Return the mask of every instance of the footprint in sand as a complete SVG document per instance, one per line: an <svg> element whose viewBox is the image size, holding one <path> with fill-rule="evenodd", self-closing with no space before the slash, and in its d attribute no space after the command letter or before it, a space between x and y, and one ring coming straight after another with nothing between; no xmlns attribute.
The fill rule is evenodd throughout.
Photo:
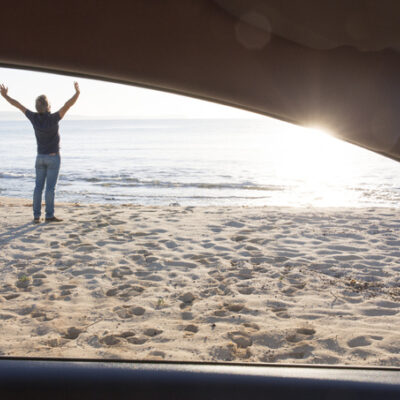
<svg viewBox="0 0 400 400"><path fill-rule="evenodd" d="M341 347L338 342L336 337L335 339L331 338L326 338L328 339L322 339L317 341L318 344L322 346L322 348L329 350L329 351L337 353L338 355L342 355L346 353L347 352L347 348Z"/></svg>
<svg viewBox="0 0 400 400"><path fill-rule="evenodd" d="M210 358L212 359L220 361L233 361L237 358L237 353L236 346L232 343L225 346L216 346L211 348L208 354L212 357Z"/></svg>
<svg viewBox="0 0 400 400"><path fill-rule="evenodd" d="M136 231L138 232L133 232L130 234L134 237L142 237L150 235L149 233L140 231Z"/></svg>
<svg viewBox="0 0 400 400"><path fill-rule="evenodd" d="M246 322L242 324L246 329L248 331L255 332L260 330L260 328L257 323L251 322Z"/></svg>
<svg viewBox="0 0 400 400"><path fill-rule="evenodd" d="M281 290L281 292L285 295L289 297L293 297L296 293L299 290L304 288L306 284L301 282L289 285L283 284Z"/></svg>
<svg viewBox="0 0 400 400"><path fill-rule="evenodd" d="M245 250L250 251L259 251L261 250L257 247L250 245L246 245L245 248Z"/></svg>
<svg viewBox="0 0 400 400"><path fill-rule="evenodd" d="M88 345L95 348L99 348L102 347L102 344L101 344L97 335L93 335L88 338L86 342L87 342Z"/></svg>
<svg viewBox="0 0 400 400"><path fill-rule="evenodd" d="M6 320L10 319L15 318L15 316L10 314L0 314L0 320Z"/></svg>
<svg viewBox="0 0 400 400"><path fill-rule="evenodd" d="M146 310L142 307L138 306L134 307L134 306L130 308L130 312L131 311L133 315L138 316L140 316L144 314Z"/></svg>
<svg viewBox="0 0 400 400"><path fill-rule="evenodd" d="M176 267L181 268L179 267L188 268L195 269L198 265L195 263L184 261L166 261L165 264L166 266L171 267Z"/></svg>
<svg viewBox="0 0 400 400"><path fill-rule="evenodd" d="M309 339L315 334L315 330L313 328L309 327L300 327L302 328L298 328L293 331L289 331L286 336L286 340L291 343L294 343Z"/></svg>
<svg viewBox="0 0 400 400"><path fill-rule="evenodd" d="M219 317L223 317L227 316L227 311L224 309L221 309L214 311L213 315Z"/></svg>
<svg viewBox="0 0 400 400"><path fill-rule="evenodd" d="M288 318L290 317L288 313L288 308L290 308L290 304L283 302L269 301L267 304L267 308L269 308L277 317L282 318Z"/></svg>
<svg viewBox="0 0 400 400"><path fill-rule="evenodd" d="M362 314L366 316L372 316L379 317L396 315L399 311L394 309L373 308L372 308L366 308L360 310L361 314Z"/></svg>
<svg viewBox="0 0 400 400"><path fill-rule="evenodd" d="M113 346L121 343L121 339L119 338L115 335L110 334L103 337L99 340L99 342L108 346Z"/></svg>
<svg viewBox="0 0 400 400"><path fill-rule="evenodd" d="M181 318L184 320L190 320L194 319L194 317L192 313L190 312L182 312L181 314Z"/></svg>
<svg viewBox="0 0 400 400"><path fill-rule="evenodd" d="M309 357L312 356L313 351L314 347L307 344L303 344L305 345L299 345L295 347L288 351L284 351L283 353L277 354L275 360L299 359L304 359Z"/></svg>
<svg viewBox="0 0 400 400"><path fill-rule="evenodd" d="M3 284L0 288L0 294L2 294L6 293L10 291L14 291L14 289L15 289L13 285L5 283L6 284Z"/></svg>
<svg viewBox="0 0 400 400"><path fill-rule="evenodd" d="M232 241L239 242L245 241L248 237L244 235L236 235L231 238ZM256 250L258 249L256 248L255 248Z"/></svg>
<svg viewBox="0 0 400 400"><path fill-rule="evenodd" d="M98 247L94 245L90 244L88 244L82 243L84 244L80 244L74 248L74 251L77 252L90 253L97 249L98 249Z"/></svg>
<svg viewBox="0 0 400 400"><path fill-rule="evenodd" d="M236 331L228 333L228 337L240 348L246 348L252 346L253 342L252 338L245 332L239 331Z"/></svg>
<svg viewBox="0 0 400 400"><path fill-rule="evenodd" d="M226 222L225 226L239 228L241 228L245 226L245 224L235 221L231 221L227 223Z"/></svg>
<svg viewBox="0 0 400 400"><path fill-rule="evenodd" d="M78 336L84 331L81 329L79 329L75 327L70 327L63 334L62 332L62 337L69 340L74 340L78 338Z"/></svg>
<svg viewBox="0 0 400 400"><path fill-rule="evenodd" d="M181 301L187 305L191 305L195 299L196 297L190 292L185 292L180 298Z"/></svg>
<svg viewBox="0 0 400 400"><path fill-rule="evenodd" d="M50 321L52 320L57 316L53 313L47 313L43 311L39 310L38 310L31 312L31 317L36 319L40 321Z"/></svg>
<svg viewBox="0 0 400 400"><path fill-rule="evenodd" d="M35 274L31 277L33 278L32 285L38 287L38 286L42 286L44 283L44 279L48 276L42 273L37 273L39 274Z"/></svg>
<svg viewBox="0 0 400 400"><path fill-rule="evenodd" d="M240 312L245 310L245 308L243 304L226 304L224 305L226 309L232 312Z"/></svg>
<svg viewBox="0 0 400 400"><path fill-rule="evenodd" d="M68 341L67 339L59 338L53 338L48 340L44 343L50 347L55 348L64 346Z"/></svg>
<svg viewBox="0 0 400 400"><path fill-rule="evenodd" d="M140 316L144 314L146 310L142 307L138 306L118 306L113 309L113 310L120 318L124 319L128 319L133 317L134 316Z"/></svg>
<svg viewBox="0 0 400 400"><path fill-rule="evenodd" d="M311 336L315 334L316 332L314 328L310 327L301 327L296 329L296 333L300 334L301 335L307 336Z"/></svg>
<svg viewBox="0 0 400 400"><path fill-rule="evenodd" d="M143 332L145 336L154 337L159 335L164 332L163 331L158 329L152 328L148 328Z"/></svg>
<svg viewBox="0 0 400 400"><path fill-rule="evenodd" d="M155 351L150 352L148 355L148 357L159 359L164 359L166 357L166 353L165 353L162 351L155 350Z"/></svg>
<svg viewBox="0 0 400 400"><path fill-rule="evenodd" d="M67 284L59 286L59 290L61 291L66 290L70 290L75 288L78 286L71 284Z"/></svg>
<svg viewBox="0 0 400 400"><path fill-rule="evenodd" d="M237 289L239 293L245 295L249 295L253 293L254 292L254 288L249 286L245 286L241 285L243 286L237 286Z"/></svg>
<svg viewBox="0 0 400 400"><path fill-rule="evenodd" d="M9 300L11 300L19 297L21 295L16 293L15 293L11 293L13 294L3 295L4 299Z"/></svg>
<svg viewBox="0 0 400 400"><path fill-rule="evenodd" d="M30 306L27 306L16 310L16 313L21 316L25 316L31 314L36 308L35 304Z"/></svg>
<svg viewBox="0 0 400 400"><path fill-rule="evenodd" d="M207 227L212 231L216 233L220 233L222 230L219 226L215 226L211 225Z"/></svg>
<svg viewBox="0 0 400 400"><path fill-rule="evenodd" d="M132 344L137 345L141 345L147 342L148 340L148 339L143 337L139 337L133 336L135 337L131 337L127 338L127 341Z"/></svg>
<svg viewBox="0 0 400 400"><path fill-rule="evenodd" d="M358 348L356 348L351 351L351 356L354 357L354 356L363 360L366 360L372 357L372 358L376 358L376 354L375 352L364 349Z"/></svg>
<svg viewBox="0 0 400 400"><path fill-rule="evenodd" d="M168 241L164 243L165 246L170 249L176 248L178 245L173 241Z"/></svg>
<svg viewBox="0 0 400 400"><path fill-rule="evenodd" d="M137 296L141 294L145 289L143 287L136 285L124 284L107 290L105 294L110 297L118 295L118 296L123 298L127 298L131 296Z"/></svg>
<svg viewBox="0 0 400 400"><path fill-rule="evenodd" d="M121 266L114 269L113 269L111 274L112 278L122 278L128 275L132 275L133 273L133 271L127 266Z"/></svg>
<svg viewBox="0 0 400 400"><path fill-rule="evenodd" d="M41 326L36 327L33 331L34 334L38 336L43 336L49 333L50 332L50 328L48 326L44 325L39 325Z"/></svg>
<svg viewBox="0 0 400 400"><path fill-rule="evenodd" d="M251 269L245 268L243 268L239 270L236 276L240 279L242 280L246 280L254 278L253 277L253 272Z"/></svg>
<svg viewBox="0 0 400 400"><path fill-rule="evenodd" d="M252 337L252 338L255 345L266 347L270 349L279 349L283 347L285 343L285 338L283 334L277 333L266 332L262 332Z"/></svg>
<svg viewBox="0 0 400 400"><path fill-rule="evenodd" d="M367 337L363 336L359 336L352 339L347 342L347 345L352 348L357 347L369 346L372 343Z"/></svg>
<svg viewBox="0 0 400 400"><path fill-rule="evenodd" d="M194 334L198 332L199 330L198 326L193 324L191 324L187 325L184 329L185 332L195 333Z"/></svg>
<svg viewBox="0 0 400 400"><path fill-rule="evenodd" d="M77 276L82 275L87 279L91 279L96 275L103 274L104 272L103 270L95 269L97 268L92 268L88 267L88 268L72 270L72 271L69 272L74 276Z"/></svg>
<svg viewBox="0 0 400 400"><path fill-rule="evenodd" d="M60 247L60 243L57 241L51 241L50 243L50 247L53 248L58 248Z"/></svg>
<svg viewBox="0 0 400 400"><path fill-rule="evenodd" d="M27 269L27 273L30 275L34 274L42 270L42 268L40 267L32 267Z"/></svg>

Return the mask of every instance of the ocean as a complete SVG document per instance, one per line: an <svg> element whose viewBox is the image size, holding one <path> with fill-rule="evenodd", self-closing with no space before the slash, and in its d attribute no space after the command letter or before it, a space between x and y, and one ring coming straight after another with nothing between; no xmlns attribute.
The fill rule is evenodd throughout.
<svg viewBox="0 0 400 400"><path fill-rule="evenodd" d="M191 205L195 206L218 205L323 207L400 207L400 163L326 135L291 127L287 124L271 123L269 119L237 119L71 120L67 119L60 123L62 165L56 193L56 201L83 203L129 203L149 205ZM0 121L0 196L31 198L34 185L35 137L29 121Z"/></svg>

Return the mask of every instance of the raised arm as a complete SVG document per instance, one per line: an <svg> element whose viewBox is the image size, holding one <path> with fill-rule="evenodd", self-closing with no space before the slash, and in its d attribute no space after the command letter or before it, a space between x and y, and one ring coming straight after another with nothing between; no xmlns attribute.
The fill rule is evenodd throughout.
<svg viewBox="0 0 400 400"><path fill-rule="evenodd" d="M8 95L8 88L3 84L1 84L0 87L0 92L3 97L12 105L19 109L20 110L25 114L26 110L27 110L24 106L14 99L9 96Z"/></svg>
<svg viewBox="0 0 400 400"><path fill-rule="evenodd" d="M75 93L64 105L59 111L60 117L62 119L71 106L74 105L78 98L80 94L79 84L76 82L74 82L75 92Z"/></svg>

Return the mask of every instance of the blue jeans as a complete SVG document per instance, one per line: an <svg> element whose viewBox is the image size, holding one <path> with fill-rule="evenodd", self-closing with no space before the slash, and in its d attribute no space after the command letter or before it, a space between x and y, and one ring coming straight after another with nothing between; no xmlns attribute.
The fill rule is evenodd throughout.
<svg viewBox="0 0 400 400"><path fill-rule="evenodd" d="M48 155L38 154L36 160L35 168L36 170L36 181L33 198L33 208L34 218L40 218L41 212L42 194L45 182L46 182L45 200L46 206L46 218L50 218L54 217L54 194L59 172L61 159L59 154L53 155Z"/></svg>

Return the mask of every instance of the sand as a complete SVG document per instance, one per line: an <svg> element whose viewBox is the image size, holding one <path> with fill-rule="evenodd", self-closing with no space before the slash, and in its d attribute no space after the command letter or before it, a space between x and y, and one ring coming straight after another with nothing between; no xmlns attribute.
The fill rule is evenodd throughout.
<svg viewBox="0 0 400 400"><path fill-rule="evenodd" d="M287 363L378 366L400 366L400 210L379 208L359 209L310 209L267 207L205 207L112 205L56 204L56 215L65 222L32 224L31 201L2 198L0 204L0 355L7 356L96 358L261 363Z"/></svg>

